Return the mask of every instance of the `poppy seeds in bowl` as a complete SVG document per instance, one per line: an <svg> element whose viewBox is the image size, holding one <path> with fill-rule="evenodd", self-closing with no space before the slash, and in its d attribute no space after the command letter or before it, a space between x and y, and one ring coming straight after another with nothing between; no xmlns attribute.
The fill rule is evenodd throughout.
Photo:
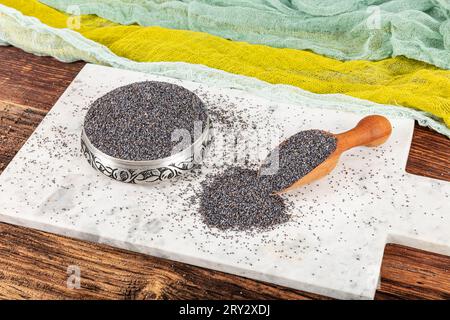
<svg viewBox="0 0 450 320"><path fill-rule="evenodd" d="M85 133L92 145L104 153L112 157L124 160L143 161L161 159L171 156L174 148L181 141L172 141L172 135L175 130L188 130L193 144L196 133L194 129L196 122L201 124L202 132L206 127L208 115L205 106L198 96L192 92L180 86L168 83L152 81L144 81L123 86L109 92L92 103L86 115L84 122Z"/></svg>

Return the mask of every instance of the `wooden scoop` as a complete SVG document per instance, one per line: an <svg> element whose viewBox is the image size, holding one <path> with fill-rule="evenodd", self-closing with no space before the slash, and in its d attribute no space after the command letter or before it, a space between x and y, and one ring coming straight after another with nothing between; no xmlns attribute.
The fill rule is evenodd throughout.
<svg viewBox="0 0 450 320"><path fill-rule="evenodd" d="M380 145L387 141L392 131L392 127L388 119L382 116L376 115L372 115L366 117L359 121L356 127L348 131L338 134L333 134L337 140L336 150L323 162L307 174L288 187L276 193L278 194L287 192L321 178L325 176L335 168L342 153L354 147L360 146L375 147Z"/></svg>

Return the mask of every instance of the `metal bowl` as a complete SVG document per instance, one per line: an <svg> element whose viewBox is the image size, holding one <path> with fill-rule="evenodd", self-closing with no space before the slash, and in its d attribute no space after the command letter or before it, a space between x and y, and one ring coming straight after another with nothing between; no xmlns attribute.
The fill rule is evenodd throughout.
<svg viewBox="0 0 450 320"><path fill-rule="evenodd" d="M207 148L212 139L212 126L209 116L205 128L200 136L192 145L178 153L162 159L143 161L137 161L125 160L109 156L96 148L89 140L83 128L81 139L81 150L90 165L96 170L113 179L121 182L138 184L143 183L154 183L175 178L187 172L200 164Z"/></svg>

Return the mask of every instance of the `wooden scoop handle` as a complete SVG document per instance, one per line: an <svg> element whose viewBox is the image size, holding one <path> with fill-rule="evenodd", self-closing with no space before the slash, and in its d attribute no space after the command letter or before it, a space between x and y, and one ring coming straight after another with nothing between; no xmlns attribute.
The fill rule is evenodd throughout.
<svg viewBox="0 0 450 320"><path fill-rule="evenodd" d="M392 127L388 119L379 115L370 115L359 121L355 128L345 132L335 135L338 140L338 148L340 152L343 152L354 147L359 146L375 147L384 143L389 137L392 131Z"/></svg>

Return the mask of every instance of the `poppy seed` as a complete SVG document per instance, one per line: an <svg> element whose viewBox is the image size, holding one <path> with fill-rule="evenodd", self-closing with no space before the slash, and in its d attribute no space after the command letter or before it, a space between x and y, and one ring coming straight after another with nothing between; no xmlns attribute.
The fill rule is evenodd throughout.
<svg viewBox="0 0 450 320"><path fill-rule="evenodd" d="M172 141L172 134L177 130L188 130L192 143L195 136L195 123L200 122L204 131L207 120L207 112L203 103L197 95L183 87L168 83L151 81L135 83L121 87L109 92L92 103L85 117L84 128L86 135L90 141L97 149L110 156L121 159L139 161L160 159L170 156L179 141Z"/></svg>

